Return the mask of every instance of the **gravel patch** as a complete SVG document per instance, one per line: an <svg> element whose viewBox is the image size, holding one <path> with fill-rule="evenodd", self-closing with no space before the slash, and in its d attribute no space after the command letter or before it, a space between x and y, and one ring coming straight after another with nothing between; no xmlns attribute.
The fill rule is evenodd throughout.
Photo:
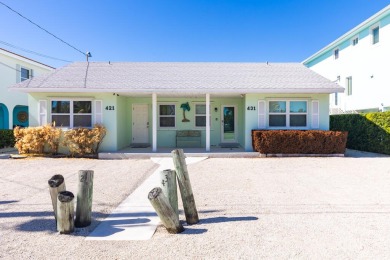
<svg viewBox="0 0 390 260"><path fill-rule="evenodd" d="M23 258L38 259L48 258L69 259L142 259L146 258L163 259L250 259L269 258L286 259L290 258L319 259L351 258L356 259L389 259L390 252L390 157L359 157L354 153L354 157L336 158L219 158L209 159L188 166L195 199L201 220L199 224L187 226L184 221L185 232L173 236L160 226L150 241L86 241L85 236L148 175L157 168L150 160L117 160L113 161L74 159L29 159L0 161L0 258L9 259ZM77 173L79 169L95 169L93 216L92 226L84 229L78 229L74 235L59 235L56 230L46 181L54 174L64 174L68 190L77 192ZM183 212L180 213L181 221L185 220Z"/></svg>

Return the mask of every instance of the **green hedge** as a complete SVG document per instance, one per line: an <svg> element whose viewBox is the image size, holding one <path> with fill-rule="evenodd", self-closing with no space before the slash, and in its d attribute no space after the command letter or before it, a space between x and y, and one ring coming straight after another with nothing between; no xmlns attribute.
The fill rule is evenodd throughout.
<svg viewBox="0 0 390 260"><path fill-rule="evenodd" d="M0 148L10 147L14 147L15 143L13 132L13 130L7 129L0 129Z"/></svg>
<svg viewBox="0 0 390 260"><path fill-rule="evenodd" d="M381 153L386 154L390 154L390 111L385 112L379 112L363 114L355 114L333 115L330 116L330 129L336 131L348 131L347 148L363 151Z"/></svg>
<svg viewBox="0 0 390 260"><path fill-rule="evenodd" d="M311 130L252 130L252 141L253 149L263 154L344 154L346 146L347 136L347 132L333 131Z"/></svg>

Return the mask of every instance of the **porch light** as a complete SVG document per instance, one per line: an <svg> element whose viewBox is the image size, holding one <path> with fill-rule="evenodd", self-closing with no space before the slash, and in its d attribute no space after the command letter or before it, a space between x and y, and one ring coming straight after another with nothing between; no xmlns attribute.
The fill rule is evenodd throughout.
<svg viewBox="0 0 390 260"><path fill-rule="evenodd" d="M218 112L218 107L215 107L214 110L216 112Z"/></svg>

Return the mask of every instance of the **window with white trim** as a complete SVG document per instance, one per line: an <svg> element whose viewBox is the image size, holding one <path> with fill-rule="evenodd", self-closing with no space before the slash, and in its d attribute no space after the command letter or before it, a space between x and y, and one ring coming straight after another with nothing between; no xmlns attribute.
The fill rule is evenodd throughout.
<svg viewBox="0 0 390 260"><path fill-rule="evenodd" d="M20 81L23 81L29 79L31 76L30 70L22 67L20 69Z"/></svg>
<svg viewBox="0 0 390 260"><path fill-rule="evenodd" d="M372 44L375 44L379 42L379 26L375 26L377 27L373 27L371 31L372 33Z"/></svg>
<svg viewBox="0 0 390 260"><path fill-rule="evenodd" d="M347 92L347 96L351 96L352 94L352 76L348 77L346 79Z"/></svg>
<svg viewBox="0 0 390 260"><path fill-rule="evenodd" d="M339 57L339 49L338 48L334 50L334 59L338 59Z"/></svg>
<svg viewBox="0 0 390 260"><path fill-rule="evenodd" d="M352 41L352 45L355 46L358 44L359 40L358 36L357 36L353 38Z"/></svg>
<svg viewBox="0 0 390 260"><path fill-rule="evenodd" d="M67 127L71 128L78 127L92 127L92 101L88 100L51 100L51 121L55 126L60 127Z"/></svg>
<svg viewBox="0 0 390 260"><path fill-rule="evenodd" d="M175 121L176 123L176 112L175 114L176 109L176 105L174 104L160 104L159 107L159 127L162 128L172 128L176 126Z"/></svg>
<svg viewBox="0 0 390 260"><path fill-rule="evenodd" d="M304 128L308 126L307 123L307 104L308 102L304 100L276 100L274 101L269 101L268 104L269 108L268 119L268 124L270 128Z"/></svg>
<svg viewBox="0 0 390 260"><path fill-rule="evenodd" d="M205 127L206 125L206 105L204 104L195 104L195 126L198 127Z"/></svg>

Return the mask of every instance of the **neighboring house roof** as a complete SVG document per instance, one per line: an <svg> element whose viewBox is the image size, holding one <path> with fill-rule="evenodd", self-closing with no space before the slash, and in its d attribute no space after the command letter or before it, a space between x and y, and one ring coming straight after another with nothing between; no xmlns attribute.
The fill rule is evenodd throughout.
<svg viewBox="0 0 390 260"><path fill-rule="evenodd" d="M32 59L26 57L15 53L2 48L0 48L0 54L2 54L16 58L20 60L22 60L29 63L33 63L34 64L42 67L42 66L46 68L55 69L54 67L50 66Z"/></svg>
<svg viewBox="0 0 390 260"><path fill-rule="evenodd" d="M250 93L326 93L343 92L343 88L307 68L299 63L244 63L192 62L98 62L76 62L39 77L14 85L12 89L28 92L104 92L127 93L198 93L237 93L241 94Z"/></svg>
<svg viewBox="0 0 390 260"><path fill-rule="evenodd" d="M381 19L390 14L390 5L389 5L384 8L372 16L343 35L323 48L306 59L301 63L306 64L326 52L335 48L346 40L347 40L352 37L353 37L359 33L363 30L375 24L381 20Z"/></svg>

